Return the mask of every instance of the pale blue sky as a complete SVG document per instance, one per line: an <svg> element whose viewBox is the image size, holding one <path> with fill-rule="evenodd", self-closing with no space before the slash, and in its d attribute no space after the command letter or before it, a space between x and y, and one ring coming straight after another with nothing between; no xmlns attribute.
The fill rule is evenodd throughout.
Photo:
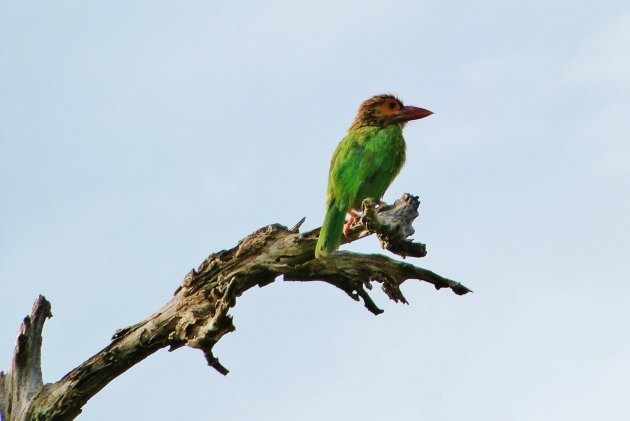
<svg viewBox="0 0 630 421"><path fill-rule="evenodd" d="M230 247L253 230L270 223L293 224L306 215L306 229L321 225L329 158L362 101L375 93L394 92L409 104L431 109L435 115L407 126L408 162L384 198L391 201L407 191L421 196L422 204L416 238L428 244L429 255L415 263L467 284L476 294L462 297L413 282L403 286L411 306L395 305L376 289L372 297L386 312L376 318L332 286L277 283L246 293L233 312L237 331L225 337L214 350L231 372L225 379L207 366L200 351L159 352L113 382L85 406L81 420L191 419L262 420L630 420L630 307L630 7L626 1L496 1L154 2L0 1L0 369L8 369L18 325L40 292L52 301L54 318L46 324L43 363L45 380L52 383L106 345L114 330L140 321L167 302L185 274L211 252ZM378 253L377 242L369 237L349 249Z"/></svg>

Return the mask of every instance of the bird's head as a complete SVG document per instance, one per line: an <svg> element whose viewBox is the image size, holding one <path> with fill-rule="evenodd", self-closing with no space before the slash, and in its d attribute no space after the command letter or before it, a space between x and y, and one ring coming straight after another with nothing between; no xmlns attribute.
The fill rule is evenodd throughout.
<svg viewBox="0 0 630 421"><path fill-rule="evenodd" d="M424 118L434 113L425 109L411 106L404 106L401 100L390 94L380 94L372 97L362 103L350 130L366 126L379 126L383 127L389 125L398 124L403 128L407 121Z"/></svg>

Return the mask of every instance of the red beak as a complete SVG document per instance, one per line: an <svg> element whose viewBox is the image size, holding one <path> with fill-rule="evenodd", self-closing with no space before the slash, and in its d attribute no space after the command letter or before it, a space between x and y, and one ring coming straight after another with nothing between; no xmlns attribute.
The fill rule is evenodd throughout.
<svg viewBox="0 0 630 421"><path fill-rule="evenodd" d="M411 106L404 106L397 114L397 119L401 121L407 121L419 119L424 118L430 116L433 112L422 108Z"/></svg>

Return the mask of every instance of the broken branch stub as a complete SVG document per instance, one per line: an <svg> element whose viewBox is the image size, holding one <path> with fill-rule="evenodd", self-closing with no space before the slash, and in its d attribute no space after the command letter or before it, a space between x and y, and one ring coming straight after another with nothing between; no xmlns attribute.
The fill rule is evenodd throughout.
<svg viewBox="0 0 630 421"><path fill-rule="evenodd" d="M409 239L415 232L412 224L419 215L418 211L420 203L418 196L406 193L392 205L377 203L372 197L363 201L362 215L360 219L352 225L350 231L351 241L373 234L377 236L383 248L402 257L424 257L427 253L425 244L415 242Z"/></svg>

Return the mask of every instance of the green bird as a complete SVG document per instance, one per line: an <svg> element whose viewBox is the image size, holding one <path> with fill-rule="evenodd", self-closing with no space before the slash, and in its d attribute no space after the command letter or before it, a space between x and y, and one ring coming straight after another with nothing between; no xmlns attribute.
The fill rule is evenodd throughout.
<svg viewBox="0 0 630 421"><path fill-rule="evenodd" d="M383 94L372 97L361 104L356 117L347 134L338 145L331 160L327 193L327 211L316 247L315 254L318 258L334 252L339 248L344 234L348 238L350 225L359 217L358 212L361 208L363 200L369 197L379 201L400 171L405 161L406 147L402 133L402 129L408 121L428 117L432 112L422 108L406 106L395 96L388 94ZM346 213L350 213L350 219L344 227Z"/></svg>

